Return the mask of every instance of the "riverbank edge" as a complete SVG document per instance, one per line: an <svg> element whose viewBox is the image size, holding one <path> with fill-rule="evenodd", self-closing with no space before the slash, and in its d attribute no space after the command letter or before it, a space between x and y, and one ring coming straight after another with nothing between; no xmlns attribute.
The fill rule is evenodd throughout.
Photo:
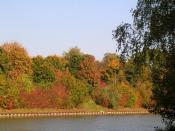
<svg viewBox="0 0 175 131"><path fill-rule="evenodd" d="M121 110L117 111L79 111L75 110L74 112L74 110L70 111L48 111L32 112L30 111L26 112L28 111L22 112L0 112L0 119L7 118L24 118L41 117L53 117L70 116L99 116L116 115L135 115L140 114L138 115L143 114L143 115L146 114L150 114L150 112L149 111L145 109L146 110L129 110L119 111Z"/></svg>

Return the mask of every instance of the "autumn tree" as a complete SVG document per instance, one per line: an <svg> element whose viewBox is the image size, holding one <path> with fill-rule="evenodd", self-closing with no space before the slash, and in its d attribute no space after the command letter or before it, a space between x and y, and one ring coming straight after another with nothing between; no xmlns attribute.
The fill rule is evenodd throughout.
<svg viewBox="0 0 175 131"><path fill-rule="evenodd" d="M175 49L175 22L174 24L175 18L175 0L138 0L136 8L133 12L134 21L133 19L133 25L125 23L117 27L113 34L113 35L117 42L117 47L118 51L122 52L122 56L126 58L129 56L133 56L138 64L146 64L147 60L146 58L150 58L148 62L152 69L153 78L154 86L154 97L157 102L155 107L155 111L160 113L166 121L167 125L167 130L173 130L174 128L173 124L175 120L175 86L174 88L175 82L174 76L175 72L175 63L174 59ZM141 52L143 53L142 57L138 57ZM151 50L151 52L148 51Z"/></svg>
<svg viewBox="0 0 175 131"><path fill-rule="evenodd" d="M121 66L121 62L119 57L115 54L110 53L106 53L104 57L102 62L103 66L103 70L104 69L102 73L103 75L102 74L102 79L107 82L111 82L116 84L118 78L117 77L118 74Z"/></svg>
<svg viewBox="0 0 175 131"><path fill-rule="evenodd" d="M26 50L17 43L15 42L13 43L7 43L2 46L2 49L7 53L8 63L8 76L13 79L15 79L19 76L23 74L31 74L32 72L32 62Z"/></svg>
<svg viewBox="0 0 175 131"><path fill-rule="evenodd" d="M96 62L94 56L88 55L86 55L83 61L80 63L79 70L77 73L77 77L81 80L87 81L86 82L90 85L92 86L90 87L97 87L99 85L100 77L100 72L99 70Z"/></svg>

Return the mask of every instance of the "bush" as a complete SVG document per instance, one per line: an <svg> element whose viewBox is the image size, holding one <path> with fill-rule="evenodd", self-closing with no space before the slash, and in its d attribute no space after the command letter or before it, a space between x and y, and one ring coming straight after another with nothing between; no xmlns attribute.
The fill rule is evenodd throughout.
<svg viewBox="0 0 175 131"><path fill-rule="evenodd" d="M144 107L148 107L149 106L151 102L152 92L152 82L148 81L143 81L145 82L141 81L137 81L137 85L136 85L138 89L138 91L140 94L142 101L142 106Z"/></svg>
<svg viewBox="0 0 175 131"><path fill-rule="evenodd" d="M118 94L116 89L111 86L107 87L103 87L103 88L98 87L93 91L92 95L93 99L96 103L97 104L105 107L112 108L114 109L118 107Z"/></svg>
<svg viewBox="0 0 175 131"><path fill-rule="evenodd" d="M67 92L65 87L63 85L59 84L55 84L54 87L47 89L36 88L36 89L30 92L24 91L26 90L21 90L20 93L20 103L22 108L64 108L66 107L66 103L65 103L68 96L67 97Z"/></svg>
<svg viewBox="0 0 175 131"><path fill-rule="evenodd" d="M71 108L75 107L81 103L85 98L88 94L88 92L87 85L81 81L77 79L69 73L67 72L66 71L62 77L62 80L61 81L67 89L68 91L69 96L69 100L67 102L68 105L67 106Z"/></svg>
<svg viewBox="0 0 175 131"><path fill-rule="evenodd" d="M19 106L19 88L17 83L15 82L17 81L10 80L6 81L4 78L4 83L3 87L1 83L0 99L0 107L1 107L5 109L9 109L18 108Z"/></svg>
<svg viewBox="0 0 175 131"><path fill-rule="evenodd" d="M79 106L78 104L78 108L87 110L90 111L88 110L93 111L102 111L105 109L101 106L96 104L92 99L93 98L89 98L85 99Z"/></svg>
<svg viewBox="0 0 175 131"><path fill-rule="evenodd" d="M132 90L132 86L131 88L128 83L126 83L122 82L117 88L118 88L119 96L119 106L124 107L131 107L135 106L136 100L136 96L133 89Z"/></svg>

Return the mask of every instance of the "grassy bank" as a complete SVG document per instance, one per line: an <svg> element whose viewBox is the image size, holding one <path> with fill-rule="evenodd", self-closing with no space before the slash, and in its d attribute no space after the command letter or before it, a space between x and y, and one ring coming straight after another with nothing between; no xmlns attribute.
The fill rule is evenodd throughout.
<svg viewBox="0 0 175 131"><path fill-rule="evenodd" d="M74 108L76 109L18 109L8 110L0 109L0 113L38 113L53 112L146 112L149 110L142 108L120 108L115 110L103 108L102 110L90 109L92 110L86 109L80 109Z"/></svg>

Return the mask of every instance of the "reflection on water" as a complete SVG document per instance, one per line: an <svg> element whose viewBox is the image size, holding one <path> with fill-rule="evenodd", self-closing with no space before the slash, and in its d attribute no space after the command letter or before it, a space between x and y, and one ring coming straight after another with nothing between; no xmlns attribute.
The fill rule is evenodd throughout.
<svg viewBox="0 0 175 131"><path fill-rule="evenodd" d="M29 118L23 119L25 118L13 119L1 119L0 122L0 131L154 131L154 127L163 127L160 116L150 115L120 115L118 116L101 116L73 117L69 117L41 118Z"/></svg>

